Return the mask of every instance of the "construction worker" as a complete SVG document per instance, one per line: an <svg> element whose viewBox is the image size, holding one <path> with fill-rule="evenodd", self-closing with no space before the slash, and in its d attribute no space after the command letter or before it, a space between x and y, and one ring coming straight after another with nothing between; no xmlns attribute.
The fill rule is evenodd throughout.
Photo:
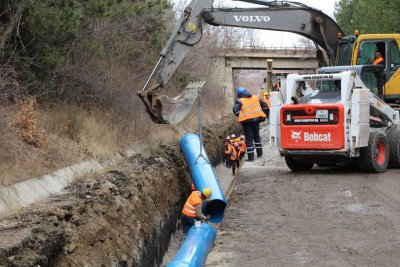
<svg viewBox="0 0 400 267"><path fill-rule="evenodd" d="M209 200L212 194L211 188L204 188L201 192L196 190L191 193L186 201L182 210L182 216L181 220L183 232L182 241L186 239L189 229L194 225L195 221L205 221L209 220L210 216L203 215L203 200Z"/></svg>
<svg viewBox="0 0 400 267"><path fill-rule="evenodd" d="M372 62L373 65L380 65L384 66L385 65L384 58L382 56L380 51L376 50L375 53L375 55Z"/></svg>
<svg viewBox="0 0 400 267"><path fill-rule="evenodd" d="M264 94L263 101L267 104L268 108L269 110L271 105L270 100L270 96L269 92L265 92Z"/></svg>
<svg viewBox="0 0 400 267"><path fill-rule="evenodd" d="M246 152L246 149L247 145L246 147L245 137L246 136L242 135L240 137L240 148L239 157L239 161L245 156Z"/></svg>
<svg viewBox="0 0 400 267"><path fill-rule="evenodd" d="M242 125L245 137L246 142L248 159L245 161L254 161L254 146L255 146L258 158L263 154L261 142L261 138L259 132L259 123L265 121L265 119L269 114L269 110L267 104L256 95L252 95L243 87L239 87L236 89L237 99L234 106L232 110L235 115L238 116L238 120Z"/></svg>
<svg viewBox="0 0 400 267"><path fill-rule="evenodd" d="M275 84L272 89L272 91L280 91L280 78Z"/></svg>
<svg viewBox="0 0 400 267"><path fill-rule="evenodd" d="M232 175L235 175L236 171L236 168L238 168L240 163L239 157L240 149L239 143L234 143L232 144L231 155L231 161L232 171Z"/></svg>
<svg viewBox="0 0 400 267"><path fill-rule="evenodd" d="M230 136L227 136L224 145L224 159L225 165L227 168L231 168L231 162L230 158L231 150L232 147L231 140Z"/></svg>

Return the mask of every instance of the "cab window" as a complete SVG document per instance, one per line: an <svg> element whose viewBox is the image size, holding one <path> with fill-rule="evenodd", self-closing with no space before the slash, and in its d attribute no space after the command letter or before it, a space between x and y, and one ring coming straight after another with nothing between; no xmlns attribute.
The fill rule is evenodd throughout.
<svg viewBox="0 0 400 267"><path fill-rule="evenodd" d="M357 65L359 65L372 64L376 50L380 51L383 57L385 58L385 43L381 41L365 41L363 42L362 42L359 48L358 54Z"/></svg>
<svg viewBox="0 0 400 267"><path fill-rule="evenodd" d="M321 91L325 92L340 91L341 89L341 80L321 80L319 86L317 87L319 87Z"/></svg>
<svg viewBox="0 0 400 267"><path fill-rule="evenodd" d="M398 46L396 42L395 41L391 41L390 44L390 76L399 68L400 64L400 54Z"/></svg>

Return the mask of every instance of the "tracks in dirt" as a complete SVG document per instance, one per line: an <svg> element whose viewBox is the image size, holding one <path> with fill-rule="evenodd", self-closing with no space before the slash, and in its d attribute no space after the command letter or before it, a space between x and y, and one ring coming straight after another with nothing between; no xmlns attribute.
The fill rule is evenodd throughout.
<svg viewBox="0 0 400 267"><path fill-rule="evenodd" d="M272 151L277 151L267 145L265 151L272 154L253 163L246 163L242 168L228 205L223 222L220 226L215 246L209 255L206 266L398 266L400 250L400 170L391 169L381 174L365 174L351 167L315 168L311 171L302 173L291 173L281 158Z"/></svg>

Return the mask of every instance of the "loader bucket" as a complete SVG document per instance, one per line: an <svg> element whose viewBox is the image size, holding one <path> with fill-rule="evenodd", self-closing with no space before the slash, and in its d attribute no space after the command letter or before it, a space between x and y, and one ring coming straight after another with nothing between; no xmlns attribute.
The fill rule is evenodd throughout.
<svg viewBox="0 0 400 267"><path fill-rule="evenodd" d="M145 95L139 93L138 95L146 106L146 111L150 116L153 122L160 124L176 124L183 120L187 115L189 113L199 94L199 90L203 87L205 83L203 80L199 82L192 82L187 85L185 89L181 94L177 96L172 98L157 92L150 92Z"/></svg>

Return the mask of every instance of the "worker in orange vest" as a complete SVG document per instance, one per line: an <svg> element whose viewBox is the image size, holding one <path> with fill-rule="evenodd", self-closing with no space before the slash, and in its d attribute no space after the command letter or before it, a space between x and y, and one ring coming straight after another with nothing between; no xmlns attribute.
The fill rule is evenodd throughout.
<svg viewBox="0 0 400 267"><path fill-rule="evenodd" d="M232 175L235 175L236 171L236 168L238 168L240 163L239 156L240 150L239 143L233 143L231 153L231 161L232 171Z"/></svg>
<svg viewBox="0 0 400 267"><path fill-rule="evenodd" d="M237 137L237 139L235 134L232 134L231 137L231 142L234 143L240 143L240 136Z"/></svg>
<svg viewBox="0 0 400 267"><path fill-rule="evenodd" d="M230 136L227 136L224 145L224 159L225 165L227 168L231 168L231 163L230 158L232 143L231 145L231 140Z"/></svg>
<svg viewBox="0 0 400 267"><path fill-rule="evenodd" d="M259 132L259 123L265 121L265 119L269 114L269 109L266 103L257 96L255 95L251 95L244 87L240 87L236 89L237 99L234 106L232 110L235 115L238 116L238 121L242 124L243 130L245 137L247 149L247 153L248 159L245 161L254 161L254 145L256 150L258 157L261 157L263 152L262 149L261 138Z"/></svg>
<svg viewBox="0 0 400 267"><path fill-rule="evenodd" d="M267 104L268 108L269 110L271 105L270 100L270 96L269 92L265 92L263 97L263 101Z"/></svg>
<svg viewBox="0 0 400 267"><path fill-rule="evenodd" d="M273 87L272 90L273 91L280 91L280 84L281 86L280 82L281 84L280 80L280 78Z"/></svg>
<svg viewBox="0 0 400 267"><path fill-rule="evenodd" d="M240 162L245 155L246 153L246 146L245 137L246 136L242 135L240 137L240 144L239 142L240 146L239 158Z"/></svg>
<svg viewBox="0 0 400 267"><path fill-rule="evenodd" d="M189 230L194 224L196 220L202 221L206 221L210 219L210 215L204 215L202 211L203 209L203 200L209 201L212 194L211 188L204 188L201 192L196 190L191 193L186 201L182 210L182 216L181 220L183 232L182 241L186 238Z"/></svg>
<svg viewBox="0 0 400 267"><path fill-rule="evenodd" d="M380 65L385 66L385 62L383 57L382 56L380 51L376 50L375 53L374 58L368 63L375 65Z"/></svg>

